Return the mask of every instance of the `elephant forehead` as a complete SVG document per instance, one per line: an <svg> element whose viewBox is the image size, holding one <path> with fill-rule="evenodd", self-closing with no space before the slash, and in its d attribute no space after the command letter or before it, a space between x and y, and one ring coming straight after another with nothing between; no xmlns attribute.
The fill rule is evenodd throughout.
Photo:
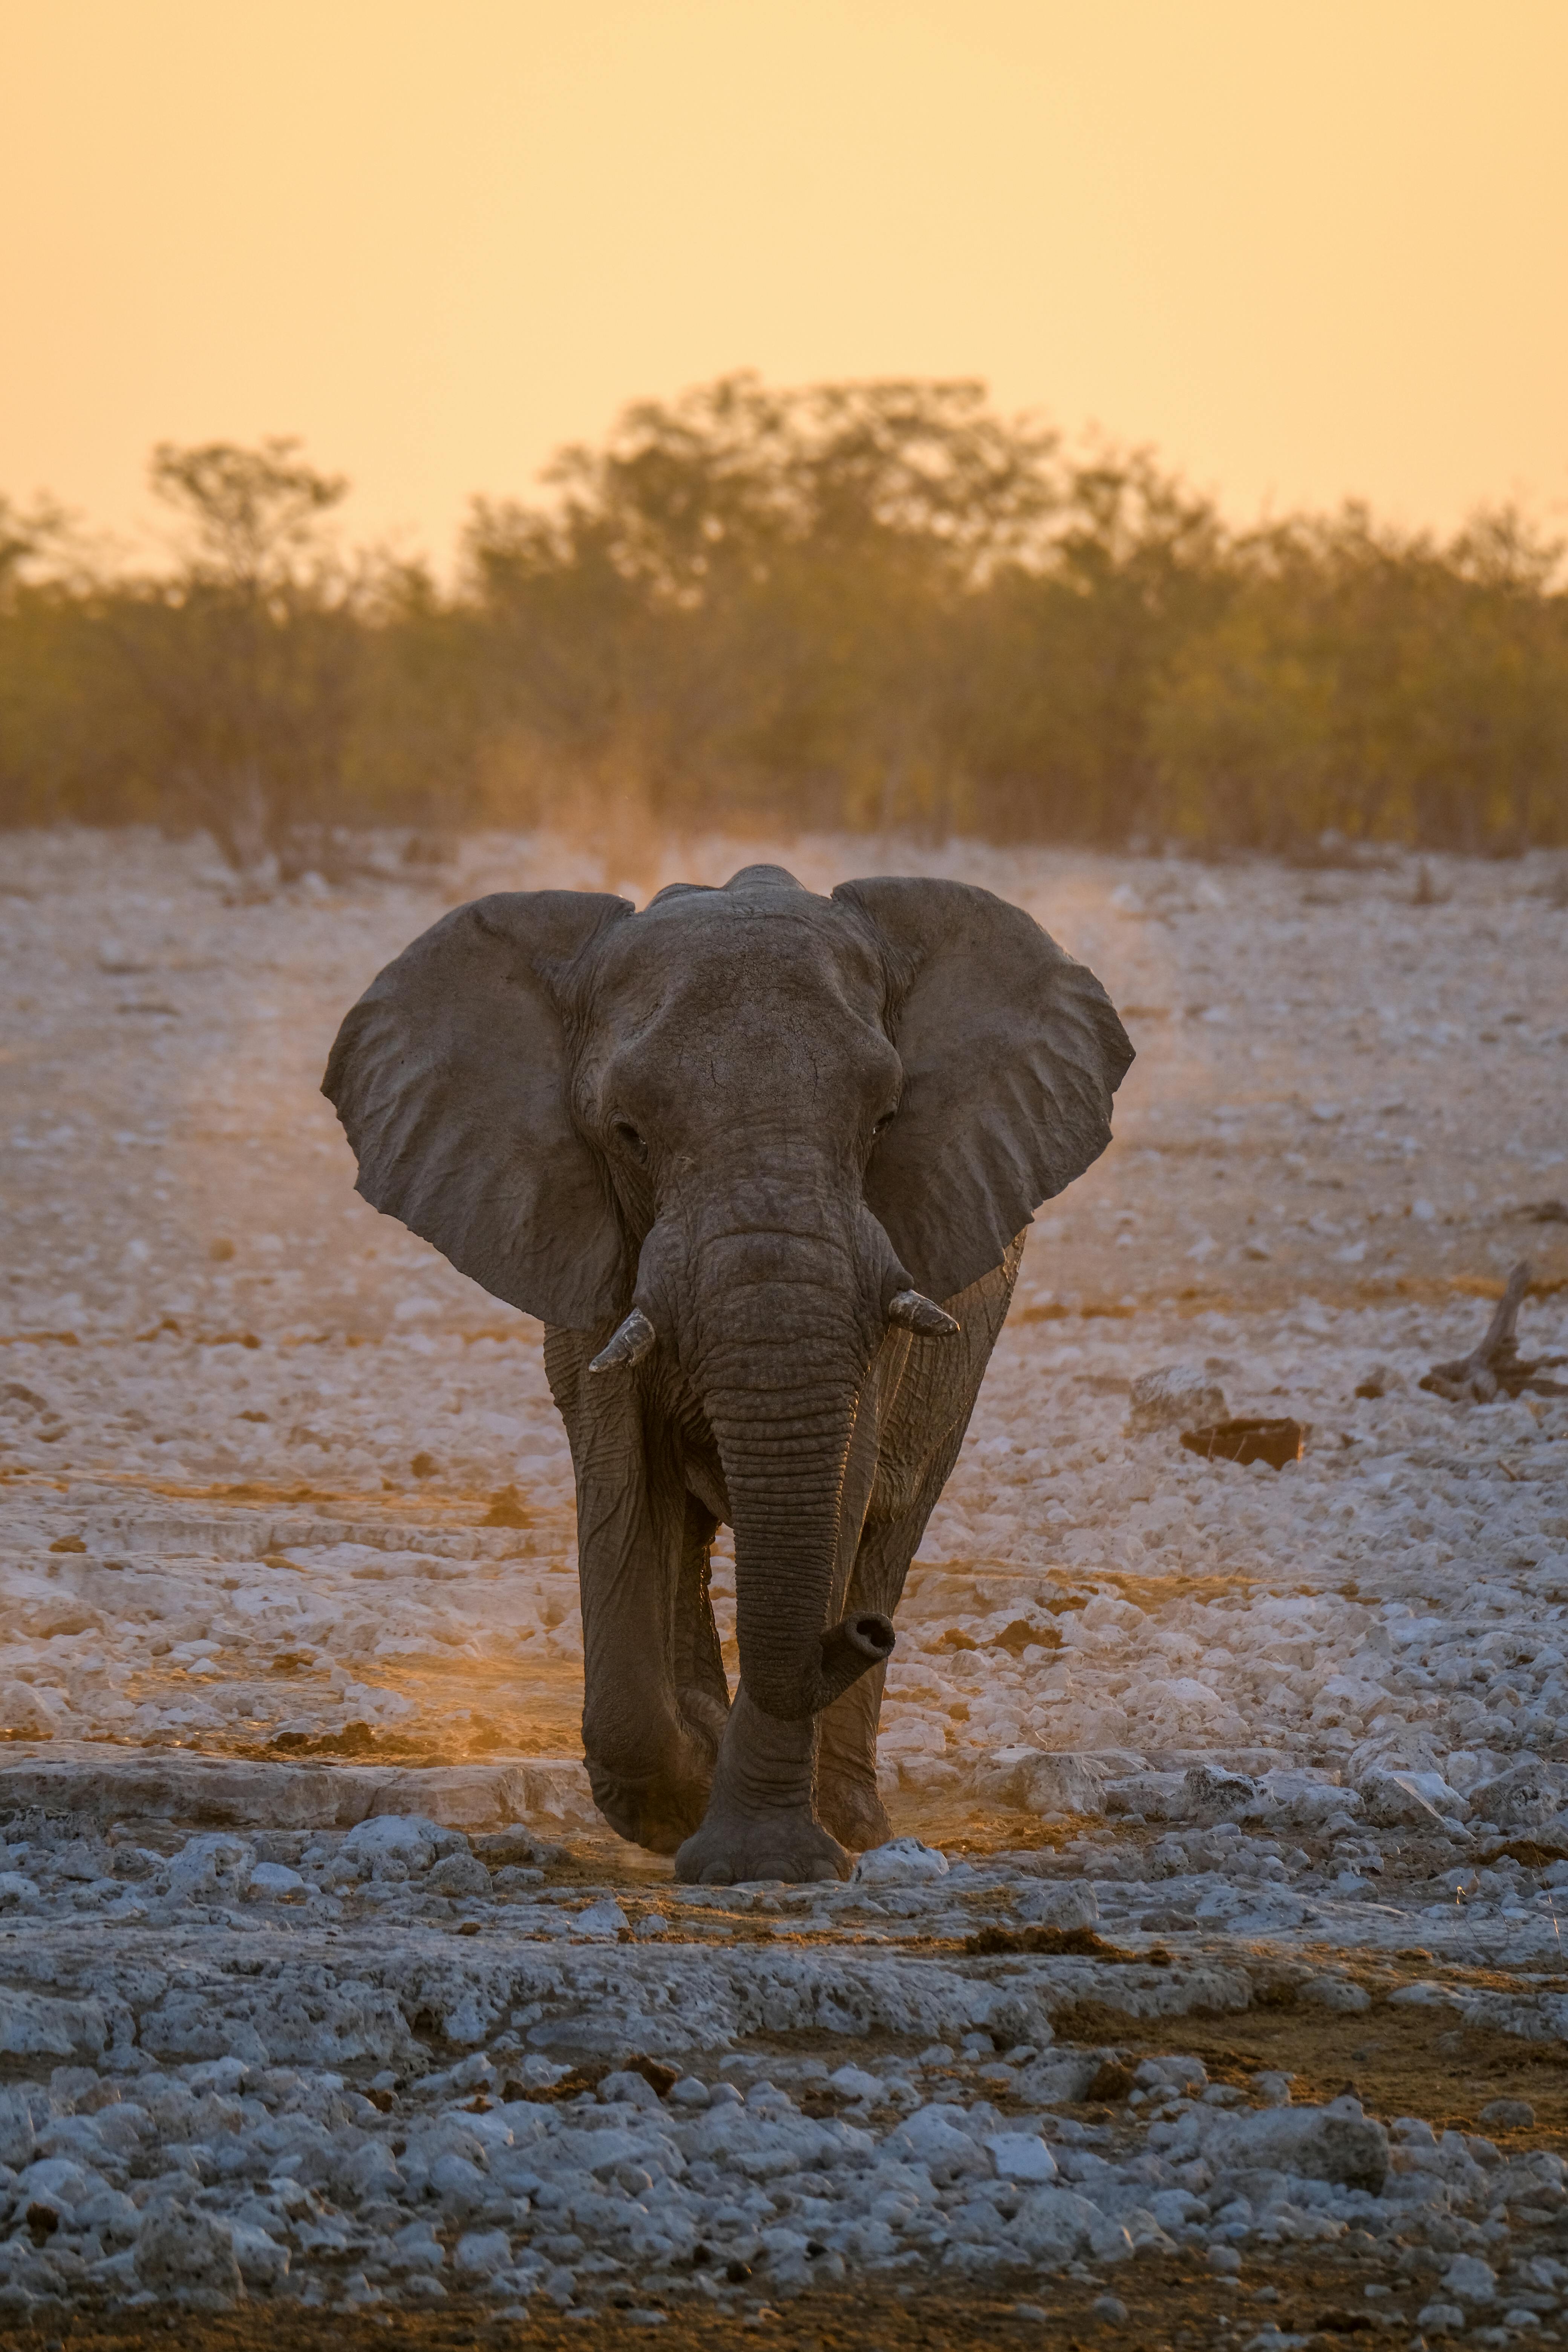
<svg viewBox="0 0 1568 2352"><path fill-rule="evenodd" d="M605 941L595 977L592 1013L623 1037L649 1025L689 1027L735 1034L752 1027L755 1016L784 1024L814 1014L828 1023L879 1024L886 984L880 961L864 931L843 908L796 887L747 894L693 890L650 908L616 927Z"/></svg>
<svg viewBox="0 0 1568 2352"><path fill-rule="evenodd" d="M698 919L640 942L616 939L606 955L578 1064L578 1087L584 1109L619 1112L664 1135L705 1133L713 1123L805 1121L807 1130L826 1118L858 1134L868 1108L876 1117L885 1106L871 1097L898 1089L900 1065L882 1026L882 977L869 949L830 908L819 916L807 900L805 919ZM639 918L619 927L632 934Z"/></svg>

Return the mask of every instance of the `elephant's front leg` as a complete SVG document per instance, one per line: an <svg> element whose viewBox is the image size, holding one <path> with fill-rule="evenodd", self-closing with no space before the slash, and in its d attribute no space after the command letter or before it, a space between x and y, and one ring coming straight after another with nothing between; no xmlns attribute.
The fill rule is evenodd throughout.
<svg viewBox="0 0 1568 2352"><path fill-rule="evenodd" d="M853 1852L866 1851L888 1842L894 1832L879 1790L877 1776L877 1738L886 1669L878 1666L854 1685L820 1718L817 1801L823 1822L842 1844Z"/></svg>
<svg viewBox="0 0 1568 2352"><path fill-rule="evenodd" d="M584 1749L595 1804L617 1834L655 1853L672 1853L705 1815L715 1752L709 1727L684 1718L656 1646L663 1631L651 1609L623 1606L627 1595L595 1591L591 1564L584 1559L582 1577L584 1643Z"/></svg>
<svg viewBox="0 0 1568 2352"><path fill-rule="evenodd" d="M676 1857L676 1877L686 1882L727 1885L753 1880L810 1881L847 1876L850 1857L816 1818L814 1805L817 1720L781 1721L755 1706L742 1685L731 1707L714 1773L707 1811L700 1826L681 1846Z"/></svg>
<svg viewBox="0 0 1568 2352"><path fill-rule="evenodd" d="M958 1338L907 1341L901 1353L886 1358L878 1478L849 1586L848 1606L893 1617L931 1512L958 1457L984 1370L1007 1311L1023 1248L1022 1234L1012 1243L1001 1265L944 1304L961 1327ZM860 1851L883 1843L893 1832L877 1783L877 1738L886 1673L879 1667L847 1690L821 1717L817 1800L823 1821L846 1846Z"/></svg>
<svg viewBox="0 0 1568 2352"><path fill-rule="evenodd" d="M853 1851L864 1851L887 1842L894 1833L877 1786L877 1736L886 1679L886 1666L878 1666L848 1688L820 1718L817 1801L823 1821L843 1844ZM873 1609L891 1618L899 1605L909 1564L923 1532L927 1510L921 1507L890 1522L869 1522L864 1529L850 1589L851 1609Z"/></svg>
<svg viewBox="0 0 1568 2352"><path fill-rule="evenodd" d="M746 1688L743 1672L721 1744L709 1805L700 1829L679 1848L675 1874L689 1883L732 1884L753 1880L808 1881L847 1877L851 1858L816 1815L818 1717L795 1720L774 1717L757 1706ZM832 1588L833 1615L837 1618L852 1570L875 1469L877 1413L868 1410L857 1419L843 1477L837 1564Z"/></svg>
<svg viewBox="0 0 1568 2352"><path fill-rule="evenodd" d="M577 1486L579 1572L584 1655L584 1748L595 1804L621 1836L658 1853L671 1853L704 1817L717 1743L717 1721L697 1719L682 1704L676 1679L675 1620L688 1504L678 1465L649 1418L637 1374L629 1370L586 1380L584 1365L593 1345L575 1333L548 1332L545 1366L571 1441Z"/></svg>

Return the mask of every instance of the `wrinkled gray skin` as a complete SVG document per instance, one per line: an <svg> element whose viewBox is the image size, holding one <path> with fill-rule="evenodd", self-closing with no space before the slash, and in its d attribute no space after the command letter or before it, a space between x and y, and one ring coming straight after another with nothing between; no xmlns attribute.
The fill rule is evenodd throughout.
<svg viewBox="0 0 1568 2352"><path fill-rule="evenodd" d="M891 1624L908 1566L957 1454L1007 1305L1030 1213L1099 1156L1131 1047L1100 985L1016 908L961 883L883 877L815 897L780 868L760 866L717 890L678 885L639 914L620 898L563 891L496 896L447 915L383 972L343 1022L324 1081L360 1161L359 1189L492 1292L547 1323L545 1364L575 1462L585 1664L584 1749L596 1802L621 1835L676 1858L686 1880L807 1879L846 1874L847 1855L890 1834L875 1780L876 1732ZM721 1519L735 1530L740 1685L731 1699L709 1598L709 1549ZM934 1322L926 1301L944 1302L960 1328L928 1338L889 1316Z"/></svg>

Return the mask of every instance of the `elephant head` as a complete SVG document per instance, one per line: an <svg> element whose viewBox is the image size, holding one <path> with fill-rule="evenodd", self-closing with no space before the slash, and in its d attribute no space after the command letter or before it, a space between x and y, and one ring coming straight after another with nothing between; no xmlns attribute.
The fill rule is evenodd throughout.
<svg viewBox="0 0 1568 2352"><path fill-rule="evenodd" d="M891 1645L880 1620L824 1631L866 1509L874 1464L861 1408L868 1372L892 1321L932 1337L955 1327L938 1307L997 1265L1035 1208L1086 1169L1110 1141L1110 1100L1132 1052L1103 988L1020 909L977 887L952 881L889 877L845 883L825 899L777 867L751 866L721 888L674 887L639 913L619 898L563 892L495 895L447 914L380 975L342 1023L323 1082L359 1159L359 1190L503 1301L598 1342L595 1378L661 1380L700 1411L717 1447L735 1538L741 1680L756 1706L784 1720L813 1714Z"/></svg>

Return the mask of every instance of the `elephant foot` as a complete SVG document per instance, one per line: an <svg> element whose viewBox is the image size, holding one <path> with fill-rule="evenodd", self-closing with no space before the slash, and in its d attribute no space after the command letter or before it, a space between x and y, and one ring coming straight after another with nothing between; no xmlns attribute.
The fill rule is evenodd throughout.
<svg viewBox="0 0 1568 2352"><path fill-rule="evenodd" d="M723 1885L759 1880L802 1882L839 1879L849 1875L849 1856L816 1817L813 1799L817 1727L812 1719L781 1720L758 1710L742 1684L727 1717L707 1812L677 1853L674 1875L686 1883Z"/></svg>
<svg viewBox="0 0 1568 2352"><path fill-rule="evenodd" d="M850 1874L850 1857L809 1811L773 1811L752 1813L721 1806L711 1810L698 1830L679 1848L675 1860L675 1879L689 1884L731 1885L750 1881L812 1882L844 1879Z"/></svg>
<svg viewBox="0 0 1568 2352"><path fill-rule="evenodd" d="M618 1835L656 1853L673 1854L701 1823L710 1795L708 1780L660 1775L636 1778L606 1769L588 1758L587 1766L595 1803L605 1822Z"/></svg>
<svg viewBox="0 0 1568 2352"><path fill-rule="evenodd" d="M817 1809L825 1826L850 1852L862 1852L888 1843L895 1833L875 1784L857 1776L837 1777L825 1760L818 1773Z"/></svg>

